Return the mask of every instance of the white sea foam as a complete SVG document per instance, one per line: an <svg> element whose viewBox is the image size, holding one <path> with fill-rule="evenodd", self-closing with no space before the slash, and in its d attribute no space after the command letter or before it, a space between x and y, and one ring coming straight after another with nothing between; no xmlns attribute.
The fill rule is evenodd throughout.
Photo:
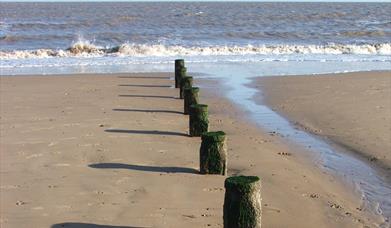
<svg viewBox="0 0 391 228"><path fill-rule="evenodd" d="M186 56L199 55L235 55L258 54L278 54L276 55L285 54L364 54L387 55L391 55L391 43L386 43L384 44L368 45L370 44L362 45L343 45L333 44L324 46L316 45L287 45L265 46L267 45L255 46L250 45L244 46L220 46L198 47L169 46L159 45L148 45L126 44L119 46L119 54L135 56L171 56L182 55Z"/></svg>
<svg viewBox="0 0 391 228"><path fill-rule="evenodd" d="M106 50L102 47L95 45L92 43L90 41L79 38L79 40L73 43L67 50L70 54L77 55L83 55L87 53L88 54L92 53L93 54L103 54L105 51Z"/></svg>
<svg viewBox="0 0 391 228"><path fill-rule="evenodd" d="M41 49L36 50L0 51L0 59L5 60L35 58L68 57L89 57L112 56L150 57L169 56L219 56L242 55L279 55L302 54L317 54L340 55L344 54L363 55L391 55L391 43L355 45L332 44L326 45L278 45L270 46L266 45L254 46L250 45L244 46L209 46L203 47L167 46L159 44L154 45L125 43L117 47L109 48L105 48L95 45L88 41L77 41L69 48L65 50Z"/></svg>

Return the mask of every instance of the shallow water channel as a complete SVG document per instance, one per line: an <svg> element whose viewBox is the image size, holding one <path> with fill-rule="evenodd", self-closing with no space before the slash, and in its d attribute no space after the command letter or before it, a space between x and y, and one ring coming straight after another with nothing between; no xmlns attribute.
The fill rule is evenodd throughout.
<svg viewBox="0 0 391 228"><path fill-rule="evenodd" d="M265 105L258 103L252 98L257 94L258 90L251 87L250 84L253 78L259 76L271 75L304 74L338 72L377 69L379 71L379 66L362 65L358 64L354 66L348 64L322 63L307 63L300 63L300 68L287 63L285 64L280 62L274 67L270 64L263 66L257 63L237 64L189 64L188 69L195 69L200 73L198 77L217 79L223 86L226 96L234 103L239 106L262 128L268 131L273 132L283 137L296 145L306 148L306 151L311 151L317 159L316 160L318 166L332 174L338 176L361 193L364 206L383 216L385 221L382 227L389 227L391 216L391 182L384 172L373 167L365 161L358 158L344 148L335 145L325 139L316 136L299 129L286 119ZM217 88L216 85L210 85L211 88Z"/></svg>

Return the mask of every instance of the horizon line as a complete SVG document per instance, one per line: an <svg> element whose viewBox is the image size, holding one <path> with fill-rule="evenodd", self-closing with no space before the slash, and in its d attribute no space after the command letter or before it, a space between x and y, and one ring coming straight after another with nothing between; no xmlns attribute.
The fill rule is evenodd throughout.
<svg viewBox="0 0 391 228"><path fill-rule="evenodd" d="M341 3L391 3L391 0L296 0L292 0L294 1L288 0L113 0L56 0L0 0L0 2L13 3L85 3L90 2L88 3L110 2L114 3L133 2L157 2L155 3L162 2L177 2L175 3L182 2L255 2L274 3L278 2L287 3Z"/></svg>

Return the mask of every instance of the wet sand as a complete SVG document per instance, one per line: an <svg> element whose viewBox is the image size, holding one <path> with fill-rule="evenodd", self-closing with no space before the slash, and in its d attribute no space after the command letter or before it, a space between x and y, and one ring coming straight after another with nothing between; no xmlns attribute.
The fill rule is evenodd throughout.
<svg viewBox="0 0 391 228"><path fill-rule="evenodd" d="M198 174L198 153L201 139L188 137L188 117L182 114L184 101L178 99L178 90L170 87L173 83L165 73L150 74L106 75L102 76L90 75L18 77L1 77L1 120L0 164L1 184L1 227L88 227L93 224L112 227L222 227L222 211L224 192L224 176L206 176ZM303 159L297 149L285 143L283 139L264 132L245 119L243 112L212 90L201 90L201 102L210 105L210 130L224 130L228 136L228 175L256 175L261 177L263 210L262 221L264 227L374 227L381 222L380 218L369 213L361 207L360 197L333 177L316 168L307 160Z"/></svg>
<svg viewBox="0 0 391 228"><path fill-rule="evenodd" d="M265 102L300 127L312 133L323 136L357 154L361 155L368 161L391 170L391 72L359 72L334 75L271 77L260 78L256 80L256 86L262 89L263 94L259 98L259 102Z"/></svg>

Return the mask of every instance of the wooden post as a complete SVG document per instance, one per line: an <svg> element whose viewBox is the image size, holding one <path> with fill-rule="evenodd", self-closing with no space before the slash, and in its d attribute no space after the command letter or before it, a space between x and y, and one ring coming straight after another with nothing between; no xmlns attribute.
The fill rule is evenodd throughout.
<svg viewBox="0 0 391 228"><path fill-rule="evenodd" d="M226 134L220 130L216 132L210 132L204 133L201 137L202 141L200 149L200 174L216 174L225 175L227 171L227 153L226 138Z"/></svg>
<svg viewBox="0 0 391 228"><path fill-rule="evenodd" d="M199 88L197 87L193 87L189 88L189 87L184 89L184 114L187 115L189 114L189 110L191 105L196 104L198 104L199 100Z"/></svg>
<svg viewBox="0 0 391 228"><path fill-rule="evenodd" d="M204 133L208 132L208 123L209 125L208 116L208 106L204 104L196 104L190 106L189 119L189 132L190 136L201 136L202 133Z"/></svg>
<svg viewBox="0 0 391 228"><path fill-rule="evenodd" d="M224 224L224 228L261 228L261 185L259 177L255 176L237 176L233 177L230 177L225 180L225 190L226 188L224 203L224 211L223 216Z"/></svg>
<svg viewBox="0 0 391 228"><path fill-rule="evenodd" d="M182 78L186 77L187 69L186 67L182 67L178 69L177 80L178 86L176 86L176 88L180 88L180 86Z"/></svg>
<svg viewBox="0 0 391 228"><path fill-rule="evenodd" d="M187 88L191 88L193 83L193 77L190 77L186 76L181 79L180 90L180 99L184 99L184 89Z"/></svg>
<svg viewBox="0 0 391 228"><path fill-rule="evenodd" d="M181 68L182 68L186 67L185 66L184 60L182 59L176 59L175 62L175 88L179 88L180 84L180 79L179 81L180 75Z"/></svg>

